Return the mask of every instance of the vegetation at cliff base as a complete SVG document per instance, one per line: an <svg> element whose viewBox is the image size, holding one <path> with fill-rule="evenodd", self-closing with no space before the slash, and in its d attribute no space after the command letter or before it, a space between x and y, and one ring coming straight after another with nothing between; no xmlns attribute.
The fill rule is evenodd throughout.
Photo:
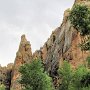
<svg viewBox="0 0 90 90"><path fill-rule="evenodd" d="M48 76L46 72L44 72L43 64L42 64L41 60L37 59L39 60L34 60L30 63L32 64L25 64L20 67L21 78L20 83L22 86L22 90L90 90L90 70L86 67L82 65L76 68L77 69L72 69L70 64L66 61L64 61L62 67L60 67L58 71L59 77L59 87L56 89L54 89L52 85L52 81L50 77Z"/></svg>
<svg viewBox="0 0 90 90"><path fill-rule="evenodd" d="M68 90L68 87L72 78L72 72L70 64L67 64L69 63L65 61L63 64L62 68L60 67L59 71L58 69L59 75L60 79L61 77L60 83L61 81L61 84L59 88L61 90Z"/></svg>
<svg viewBox="0 0 90 90"><path fill-rule="evenodd" d="M90 90L90 70L87 70L89 69L84 66L79 66L76 70L72 70L70 64L66 61L65 61L62 67L63 68L61 68L58 70L61 84L60 83L59 90Z"/></svg>
<svg viewBox="0 0 90 90"><path fill-rule="evenodd" d="M23 90L53 90L52 85L51 81L52 83L52 81L50 77L48 76L46 72L44 72L43 64L42 64L41 60L37 59L38 60L31 60L33 61L29 64L24 64L24 65L20 67L21 78L20 83L22 84L23 88Z"/></svg>

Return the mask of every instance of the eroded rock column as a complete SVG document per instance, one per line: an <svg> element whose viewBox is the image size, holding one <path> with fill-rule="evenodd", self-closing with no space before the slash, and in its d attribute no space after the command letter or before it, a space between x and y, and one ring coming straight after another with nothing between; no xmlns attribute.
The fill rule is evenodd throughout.
<svg viewBox="0 0 90 90"><path fill-rule="evenodd" d="M22 64L26 63L30 63L31 59L32 59L32 55L31 46L30 42L28 41L27 40L24 34L23 36L22 34L21 39L21 40L18 51L17 51L14 65L12 75L11 88L13 90L21 90L21 86L18 81L19 79L20 81L20 76L19 69Z"/></svg>

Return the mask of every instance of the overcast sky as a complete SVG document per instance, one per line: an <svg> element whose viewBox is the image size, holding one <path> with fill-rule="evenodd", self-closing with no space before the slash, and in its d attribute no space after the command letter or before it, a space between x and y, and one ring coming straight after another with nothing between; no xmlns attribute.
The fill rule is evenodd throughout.
<svg viewBox="0 0 90 90"><path fill-rule="evenodd" d="M29 40L32 46L32 51L34 52L35 50L40 48L44 43L50 35L52 31L60 25L62 21L63 16L63 12L68 8L71 8L74 2L74 0L0 0L0 64L3 65L1 66L6 65L11 62L14 62L16 54L17 51L19 46L20 40L20 38L22 34L26 34L27 39Z"/></svg>

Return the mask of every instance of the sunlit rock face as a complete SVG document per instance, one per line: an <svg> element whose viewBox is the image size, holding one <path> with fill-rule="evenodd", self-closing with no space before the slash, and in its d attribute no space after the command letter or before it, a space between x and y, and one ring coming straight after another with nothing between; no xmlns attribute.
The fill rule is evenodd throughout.
<svg viewBox="0 0 90 90"><path fill-rule="evenodd" d="M32 59L32 55L31 46L30 42L28 41L27 40L24 34L23 36L22 34L21 39L21 40L18 51L17 51L15 60L12 74L11 87L11 89L16 90L21 90L21 86L18 81L20 78L20 76L19 69L21 65L26 63L30 63L31 59Z"/></svg>

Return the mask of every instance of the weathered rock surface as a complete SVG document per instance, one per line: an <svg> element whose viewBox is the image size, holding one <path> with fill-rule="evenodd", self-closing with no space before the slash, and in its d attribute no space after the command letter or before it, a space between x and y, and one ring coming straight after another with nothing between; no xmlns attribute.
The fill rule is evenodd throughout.
<svg viewBox="0 0 90 90"><path fill-rule="evenodd" d="M0 66L0 84L4 84L6 86L6 90L10 90L11 80L11 76L13 64L11 63L6 66L8 67L4 67Z"/></svg>
<svg viewBox="0 0 90 90"><path fill-rule="evenodd" d="M20 66L25 63L30 63L30 61L32 58L32 54L30 42L26 40L25 35L22 35L21 38L21 40L18 52L16 53L16 57L13 68L12 70L13 70L12 74L11 85L11 89L16 90L21 90L21 86L18 81L20 79L20 75L19 70Z"/></svg>
<svg viewBox="0 0 90 90"><path fill-rule="evenodd" d="M76 68L77 66L81 64L85 64L86 60L85 62L87 55L88 57L89 53L88 51L81 51L80 47L79 46L80 42L81 44L82 38L78 32L74 29L70 22L68 18L70 11L71 10L67 9L64 14L64 18L62 23L60 27L59 27L54 31L52 33L50 37L44 45L39 51L40 53L41 51L41 55L39 54L40 57L42 57L42 59L44 63L46 71L48 71L48 72L53 78L54 79L56 78L57 80L58 73L57 75L57 70L60 65L62 64L63 60L66 60L70 62L72 66L72 68ZM83 1L86 5L90 5L90 4L87 4L88 2L90 3L90 1L84 0L76 0L76 3L83 3ZM38 55L36 51L34 54L34 55Z"/></svg>

